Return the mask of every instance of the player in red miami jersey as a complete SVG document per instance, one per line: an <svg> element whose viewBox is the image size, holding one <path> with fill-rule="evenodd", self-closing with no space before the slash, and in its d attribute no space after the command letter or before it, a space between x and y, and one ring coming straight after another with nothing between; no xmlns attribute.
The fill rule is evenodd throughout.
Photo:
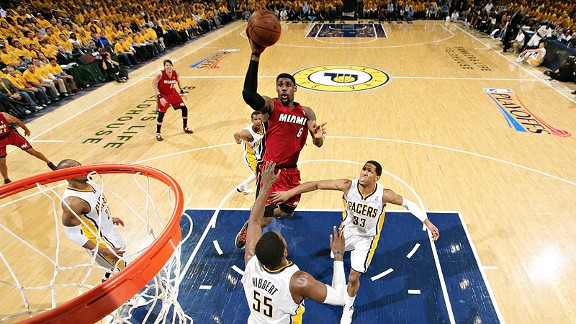
<svg viewBox="0 0 576 324"><path fill-rule="evenodd" d="M314 145L318 147L323 146L325 131L325 123L318 125L316 121L316 116L313 110L294 101L294 96L297 90L294 77L286 72L281 74L276 77L277 98L264 97L257 93L257 81L259 58L264 49L254 43L249 39L252 51L251 59L246 76L242 94L245 102L255 110L261 111L268 118L265 124L264 154L262 163L269 162L276 163L276 169L280 172L280 176L268 192L257 192L256 196L263 193L269 197L272 192L288 190L300 185L300 173L297 167L299 155L306 142L308 132L310 132ZM291 217L300 200L300 195L296 195L288 200L277 206L267 198L264 221L260 224L264 227L272 221L271 217L286 218ZM245 246L247 221L236 237L235 244L239 249ZM257 187L259 190L259 179Z"/></svg>
<svg viewBox="0 0 576 324"><path fill-rule="evenodd" d="M7 152L7 145L17 146L26 152L47 163L47 164L52 170L56 170L56 166L41 153L32 148L29 142L15 130L11 126L11 124L16 124L24 130L26 136L30 136L30 130L18 118L6 113L0 112L0 172L4 179L4 184L7 184L11 182L8 176L8 172L6 160Z"/></svg>
<svg viewBox="0 0 576 324"><path fill-rule="evenodd" d="M190 134L194 132L191 129L187 127L188 110L182 99L182 98L186 99L178 77L178 73L173 68L173 63L169 60L164 60L163 64L164 68L162 71L158 72L153 82L157 97L157 108L158 112L157 123L157 131L156 138L158 141L162 141L161 129L163 120L169 106L171 105L175 109L180 109L182 114L184 132ZM177 83L181 93L177 92L175 87Z"/></svg>

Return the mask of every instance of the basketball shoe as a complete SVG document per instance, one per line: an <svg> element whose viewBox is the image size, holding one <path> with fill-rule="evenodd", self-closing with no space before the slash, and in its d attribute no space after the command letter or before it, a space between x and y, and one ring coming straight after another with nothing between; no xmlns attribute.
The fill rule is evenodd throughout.
<svg viewBox="0 0 576 324"><path fill-rule="evenodd" d="M193 132L193 130L189 129L191 128L186 127L183 129L185 133L192 134Z"/></svg>
<svg viewBox="0 0 576 324"><path fill-rule="evenodd" d="M157 141L162 141L163 140L162 137L161 133L157 133L156 136Z"/></svg>
<svg viewBox="0 0 576 324"><path fill-rule="evenodd" d="M243 193L244 195L248 195L252 193L253 191L248 188L244 185L243 186L242 184L237 187L236 186L236 191L240 193Z"/></svg>
<svg viewBox="0 0 576 324"><path fill-rule="evenodd" d="M103 276L101 281L102 283L108 280L112 275L113 274L109 271L106 271Z"/></svg>
<svg viewBox="0 0 576 324"><path fill-rule="evenodd" d="M245 247L246 243L247 229L248 225L248 221L247 220L241 229L237 234L235 240L235 246L240 249Z"/></svg>

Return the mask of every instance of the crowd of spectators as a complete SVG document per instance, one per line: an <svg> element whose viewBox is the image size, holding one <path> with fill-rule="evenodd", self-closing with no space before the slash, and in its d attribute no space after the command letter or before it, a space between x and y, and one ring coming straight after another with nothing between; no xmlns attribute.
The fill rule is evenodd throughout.
<svg viewBox="0 0 576 324"><path fill-rule="evenodd" d="M343 0L292 1L286 0L242 1L214 0L203 2L196 0L186 1L178 0L127 2L68 0L27 0L19 2L9 2L9 7L0 10L0 110L11 112L21 118L54 102L72 95L93 83L107 81L126 82L131 68L160 54L168 48L181 45L234 19L248 19L251 13L260 9L272 10L282 21L300 22L331 21L342 19ZM576 37L572 38L572 31L575 27L576 5L570 2L548 3L542 0L502 1L468 2L463 0L413 1L370 0L355 2L356 18L377 21L409 21L416 19L464 20L467 25L501 40L505 51L511 48L515 53L534 53L533 49L538 49L540 42L553 39L576 48ZM97 66L96 70L87 68Z"/></svg>
<svg viewBox="0 0 576 324"><path fill-rule="evenodd" d="M252 12L259 9L266 9L273 12L283 21L295 22L334 21L342 18L343 0L319 0L310 2L302 1L289 1L283 0L273 1L263 1L256 3L254 1L242 2L238 2L233 9L236 18L247 20ZM357 6L351 9L357 13L356 18L366 19L374 21L410 21L414 19L444 19L449 13L449 6L448 2L425 1L408 1L400 0L396 1L386 0L372 0L368 1L355 2ZM453 1L454 6L464 3L463 0Z"/></svg>
<svg viewBox="0 0 576 324"><path fill-rule="evenodd" d="M0 110L22 118L55 102L72 96L94 83L113 81L122 83L128 81L128 71L135 66L157 56L168 48L178 46L233 20L226 0L180 2L179 0L127 2L113 2L108 0L93 2L77 0L62 1L56 0L29 0L18 2L9 2L8 7L0 9Z"/></svg>
<svg viewBox="0 0 576 324"><path fill-rule="evenodd" d="M510 48L513 53L518 54L517 62L521 63L525 62L534 66L545 64L547 50L556 59L562 59L546 66L560 66L544 73L554 80L566 82L576 79L576 66L573 55L569 55L565 53L573 53L576 46L576 37L573 37L573 31L576 26L576 4L572 2L546 2L542 0L530 1L517 2L506 1L500 2L489 1L472 6L462 13L463 18L468 26L491 35L502 42L503 51L507 52ZM550 42L554 46L548 46Z"/></svg>

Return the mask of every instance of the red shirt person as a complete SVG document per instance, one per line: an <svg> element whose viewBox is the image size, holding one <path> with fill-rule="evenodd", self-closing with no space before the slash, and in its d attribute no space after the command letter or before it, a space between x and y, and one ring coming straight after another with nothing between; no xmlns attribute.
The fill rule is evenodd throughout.
<svg viewBox="0 0 576 324"><path fill-rule="evenodd" d="M173 68L173 63L169 60L163 60L164 69L162 71L158 72L154 79L153 84L156 91L157 101L157 109L158 113L157 122L157 131L156 138L158 141L162 141L161 129L163 120L169 106L171 106L175 109L180 109L182 114L183 124L183 131L190 134L194 132L187 126L188 114L188 109L182 99L182 98L186 99L177 72ZM176 90L176 84L180 90L180 94Z"/></svg>
<svg viewBox="0 0 576 324"><path fill-rule="evenodd" d="M7 146L10 145L16 146L28 153L47 163L48 167L55 171L56 166L41 153L33 149L30 143L11 126L12 124L16 124L24 130L26 136L30 136L30 130L17 118L7 113L0 112L0 174L3 176L5 184L10 183L11 181L8 176L7 161L6 162L7 152Z"/></svg>
<svg viewBox="0 0 576 324"><path fill-rule="evenodd" d="M276 76L276 86L278 97L273 99L268 97L262 96L257 93L257 79L259 59L264 49L254 43L249 39L252 50L251 58L244 85L242 94L246 103L255 110L261 111L264 115L268 115L268 119L265 124L264 151L263 162L273 162L280 173L279 178L267 193L256 193L265 194L269 197L271 192L288 190L300 185L300 173L297 167L299 155L306 142L308 132L310 132L314 145L318 147L323 146L325 131L325 123L318 125L316 121L316 116L313 110L294 101L294 97L297 89L294 77L286 72ZM265 213L265 218L261 225L265 226L271 222L271 217L287 218L293 216L294 211L300 200L300 195L297 195L279 205L275 205L268 198ZM245 245L246 231L248 224L247 221L236 237L235 244L239 249Z"/></svg>

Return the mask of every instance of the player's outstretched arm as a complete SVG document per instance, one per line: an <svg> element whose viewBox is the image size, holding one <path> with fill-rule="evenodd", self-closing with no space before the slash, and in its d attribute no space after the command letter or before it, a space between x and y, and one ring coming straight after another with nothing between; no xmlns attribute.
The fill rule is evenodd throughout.
<svg viewBox="0 0 576 324"><path fill-rule="evenodd" d="M23 129L24 131L26 136L30 136L30 131L24 123L17 118L7 113L3 113L2 111L2 114L7 121L11 124L13 123L17 125Z"/></svg>
<svg viewBox="0 0 576 324"><path fill-rule="evenodd" d="M333 278L332 285L329 286L315 279L309 274L303 271L299 271L294 274L290 281L290 291L295 302L299 302L304 298L308 298L318 302L334 305L339 305L341 306L345 304L346 288L346 280L344 272L343 260L343 256L345 248L345 244L343 234L334 225L333 230L333 235L330 235L330 245L331 249L334 254Z"/></svg>
<svg viewBox="0 0 576 324"><path fill-rule="evenodd" d="M298 186L287 191L281 192L276 192L272 193L270 197L271 201L275 204L281 203L298 194L309 192L317 190L338 190L347 193L351 185L351 180L347 179L336 179L334 180L324 180L307 182L299 185Z"/></svg>
<svg viewBox="0 0 576 324"><path fill-rule="evenodd" d="M237 144L239 144L244 140L247 142L252 142L253 140L253 138L249 131L248 131L244 129L234 134L234 138Z"/></svg>
<svg viewBox="0 0 576 324"><path fill-rule="evenodd" d="M278 178L279 174L274 174L275 164L276 163L266 162L261 172L261 193L257 198L251 210L248 222L246 241L245 256L244 254L245 265L255 254L255 250L256 244L262 235L261 224L263 217L267 198L265 193L269 191L272 185Z"/></svg>
<svg viewBox="0 0 576 324"><path fill-rule="evenodd" d="M437 240L439 237L439 232L436 226L430 222L425 211L424 211L413 202L397 194L393 191L389 189L385 189L382 199L384 204L389 202L396 205L404 207L410 211L413 215L423 222L430 231L433 240Z"/></svg>
<svg viewBox="0 0 576 324"><path fill-rule="evenodd" d="M262 96L257 93L258 81L257 83L258 75L259 56L265 49L255 44L248 36L250 42L252 53L248 69L246 75L242 95L244 100L252 109L267 113L271 113L274 106L273 102L271 98Z"/></svg>
<svg viewBox="0 0 576 324"><path fill-rule="evenodd" d="M307 126L312 137L313 143L315 146L319 147L323 146L326 131L325 127L326 123L321 123L323 124L318 125L316 121L316 116L314 112L311 108L307 107L303 107L306 114L308 118L308 122Z"/></svg>

